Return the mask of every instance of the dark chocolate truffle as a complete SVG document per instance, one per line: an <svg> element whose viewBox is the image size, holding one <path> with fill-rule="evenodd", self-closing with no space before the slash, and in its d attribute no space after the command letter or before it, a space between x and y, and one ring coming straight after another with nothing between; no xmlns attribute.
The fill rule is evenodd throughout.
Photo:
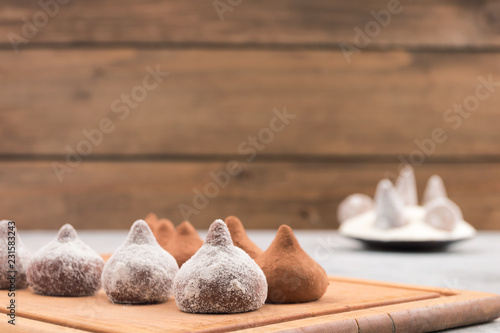
<svg viewBox="0 0 500 333"><path fill-rule="evenodd" d="M241 249L233 245L228 229L223 220L217 220L211 225L204 244L195 255L181 267L174 281L174 294L176 303L181 311L193 313L238 313L256 310L264 304L267 293L267 286L266 279L262 271L251 257Z"/></svg>
<svg viewBox="0 0 500 333"><path fill-rule="evenodd" d="M104 264L104 260L93 250L80 240L74 228L69 224L65 224L59 231L56 239L47 244L34 254L31 262L28 268L27 275L30 285L37 294L56 296L84 296L93 295L101 286L101 275Z"/></svg>
<svg viewBox="0 0 500 333"><path fill-rule="evenodd" d="M302 249L294 235L292 229L286 225L281 225L272 243L266 251L256 259L257 264L261 267L267 279L268 285L268 294L266 302L271 303L296 303L314 301L320 298L326 291L329 283L327 275L323 268L315 261Z"/></svg>
<svg viewBox="0 0 500 333"><path fill-rule="evenodd" d="M251 241L246 233L242 223L236 216L230 216L226 218L225 222L229 230L234 245L242 249L253 259L254 259L261 255L263 252L256 244Z"/></svg>
<svg viewBox="0 0 500 333"><path fill-rule="evenodd" d="M166 245L165 249L175 258L177 262L179 267L180 267L189 259L196 253L203 244L203 240L199 236L192 224L187 221L183 221L178 227L177 225L176 233L170 242Z"/></svg>
<svg viewBox="0 0 500 333"><path fill-rule="evenodd" d="M26 270L31 260L31 253L26 248L20 238L19 233L13 221L2 220L0 223L0 289L25 289L28 285Z"/></svg>
<svg viewBox="0 0 500 333"><path fill-rule="evenodd" d="M102 282L104 290L111 301L115 303L138 304L157 303L166 301L172 294L173 280L178 270L177 264L174 258L158 244L152 232L144 220L138 220L133 224L126 240L105 264L102 276Z"/></svg>
<svg viewBox="0 0 500 333"><path fill-rule="evenodd" d="M166 245L171 241L174 236L176 231L173 223L169 219L163 218L159 219L155 213L149 213L145 219L157 241L162 248L166 249Z"/></svg>

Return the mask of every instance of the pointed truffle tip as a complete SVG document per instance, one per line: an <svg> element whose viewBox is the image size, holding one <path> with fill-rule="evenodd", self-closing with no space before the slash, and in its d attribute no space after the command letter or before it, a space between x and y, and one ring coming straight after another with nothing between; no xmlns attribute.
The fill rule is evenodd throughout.
<svg viewBox="0 0 500 333"><path fill-rule="evenodd" d="M409 165L405 165L400 172L399 176L396 183L396 188L399 194L403 200L405 204L410 205L416 205L418 204L416 184L415 176L413 167Z"/></svg>
<svg viewBox="0 0 500 333"><path fill-rule="evenodd" d="M225 222L231 234L236 233L240 233L244 232L244 227L240 219L235 216L228 216L225 220Z"/></svg>
<svg viewBox="0 0 500 333"><path fill-rule="evenodd" d="M128 243L141 244L145 244L156 243L155 238L150 228L147 223L143 220L136 220L132 226L128 235L127 240Z"/></svg>
<svg viewBox="0 0 500 333"><path fill-rule="evenodd" d="M148 213L144 219L148 224L150 224L154 223L158 220L158 216L154 213L150 212L149 215Z"/></svg>
<svg viewBox="0 0 500 333"><path fill-rule="evenodd" d="M163 233L173 231L175 231L175 228L172 222L168 219L160 219L158 222L157 230L159 233Z"/></svg>
<svg viewBox="0 0 500 333"><path fill-rule="evenodd" d="M433 200L437 198L447 197L447 192L443 181L441 177L437 175L434 175L429 178L424 192L423 203L424 205Z"/></svg>
<svg viewBox="0 0 500 333"><path fill-rule="evenodd" d="M376 193L375 197L383 193L387 193L393 190L394 188L394 187L391 181L387 179L384 179L380 181L377 186Z"/></svg>
<svg viewBox="0 0 500 333"><path fill-rule="evenodd" d="M410 177L414 176L414 170L412 166L407 164L408 165L404 165L400 172L400 177Z"/></svg>
<svg viewBox="0 0 500 333"><path fill-rule="evenodd" d="M57 239L58 241L63 243L67 242L72 241L78 238L77 232L71 224L65 224L60 228L58 232Z"/></svg>
<svg viewBox="0 0 500 333"><path fill-rule="evenodd" d="M187 235L196 233L196 229L194 227L191 223L187 221L183 221L180 225L177 226L176 231L178 234L183 235Z"/></svg>
<svg viewBox="0 0 500 333"><path fill-rule="evenodd" d="M404 216L404 202L390 181L385 179L380 181L377 187L375 198L376 209L376 226L383 229L393 228L404 225L408 222Z"/></svg>
<svg viewBox="0 0 500 333"><path fill-rule="evenodd" d="M297 247L300 248L298 241L295 236L291 227L287 225L283 224L279 228L273 242L275 246L279 246L281 248L293 248Z"/></svg>
<svg viewBox="0 0 500 333"><path fill-rule="evenodd" d="M211 225L209 229L206 237L205 244L209 244L215 246L227 246L232 245L232 240L228 228L225 223L220 219L216 219Z"/></svg>

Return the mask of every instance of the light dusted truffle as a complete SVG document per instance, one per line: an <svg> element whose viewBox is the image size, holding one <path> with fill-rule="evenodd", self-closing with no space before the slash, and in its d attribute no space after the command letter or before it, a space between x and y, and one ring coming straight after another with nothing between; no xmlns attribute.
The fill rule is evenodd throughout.
<svg viewBox="0 0 500 333"><path fill-rule="evenodd" d="M27 268L31 260L31 253L27 250L20 237L17 229L13 221L2 220L0 223L0 289L23 289L28 287L27 274ZM12 271L16 271L15 275ZM9 255L14 255L10 257Z"/></svg>
<svg viewBox="0 0 500 333"><path fill-rule="evenodd" d="M101 275L104 264L104 260L99 255L83 242L79 238L74 228L69 224L65 224L59 231L56 239L47 244L34 254L31 262L28 268L27 275L30 285L37 294L56 296L84 296L93 295L101 286Z"/></svg>
<svg viewBox="0 0 500 333"><path fill-rule="evenodd" d="M102 285L109 299L114 303L137 304L143 304L164 302L172 295L173 281L178 270L178 266L174 258L158 244L150 228L144 220L138 220L133 224L126 240L105 264L102 276Z"/></svg>
<svg viewBox="0 0 500 333"><path fill-rule="evenodd" d="M237 313L246 312L258 309L264 304L267 294L267 286L266 279L262 271L251 257L241 249L233 245L227 226L222 220L216 220L210 227L204 244L194 256L181 267L174 281L174 293L176 304L181 311L192 313Z"/></svg>

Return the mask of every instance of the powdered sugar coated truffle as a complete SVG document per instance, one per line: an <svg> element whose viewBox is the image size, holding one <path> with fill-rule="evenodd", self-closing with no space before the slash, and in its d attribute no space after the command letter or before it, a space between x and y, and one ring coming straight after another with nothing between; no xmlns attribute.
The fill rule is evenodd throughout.
<svg viewBox="0 0 500 333"><path fill-rule="evenodd" d="M221 220L217 220L211 225L204 244L193 257L184 264L179 271L174 281L174 294L176 303L181 311L193 313L237 313L250 311L258 309L264 304L267 294L267 283L264 273L250 256L242 250L234 246L226 224Z"/></svg>
<svg viewBox="0 0 500 333"><path fill-rule="evenodd" d="M15 289L23 289L27 287L28 283L26 274L27 268L31 260L31 253L26 248L20 238L19 233L12 221L2 220L0 223L0 289L11 289L11 282L14 282ZM10 264L14 264L13 268L11 268ZM15 274L10 272L8 271L15 271ZM9 279L14 275L14 279Z"/></svg>
<svg viewBox="0 0 500 333"><path fill-rule="evenodd" d="M172 294L174 277L179 269L176 260L158 244L150 228L144 220L138 220L133 224L126 240L107 262L103 270L102 281L103 287L109 299L115 303L138 304L165 302Z"/></svg>
<svg viewBox="0 0 500 333"><path fill-rule="evenodd" d="M104 260L93 250L80 240L74 228L69 224L65 224L59 231L56 239L47 244L34 254L31 263L28 268L27 274L28 280L31 286L36 293L44 295L61 296L83 296L92 295L101 287L101 275L104 264Z"/></svg>

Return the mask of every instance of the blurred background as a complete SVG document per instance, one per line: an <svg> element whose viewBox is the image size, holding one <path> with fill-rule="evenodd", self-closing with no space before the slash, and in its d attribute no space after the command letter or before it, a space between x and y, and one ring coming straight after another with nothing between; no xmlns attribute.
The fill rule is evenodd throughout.
<svg viewBox="0 0 500 333"><path fill-rule="evenodd" d="M19 229L55 229L68 222L78 229L125 229L151 211L177 224L186 219L202 230L215 219L237 214L248 228L273 229L284 222L298 229L328 229L337 227L336 209L341 200L353 192L373 195L378 181L385 177L394 179L404 163L414 165L420 198L429 175L442 175L451 199L461 206L466 220L479 229L500 230L500 1L294 0L204 0L196 1L174 0L47 0L37 1L1 0L0 13L0 217L17 221Z"/></svg>

